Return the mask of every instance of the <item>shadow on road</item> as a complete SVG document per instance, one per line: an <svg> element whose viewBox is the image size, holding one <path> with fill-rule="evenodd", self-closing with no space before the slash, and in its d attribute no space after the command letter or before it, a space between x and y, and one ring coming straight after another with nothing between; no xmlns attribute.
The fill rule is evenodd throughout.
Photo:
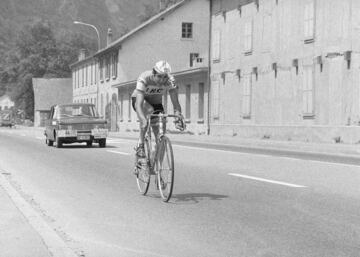
<svg viewBox="0 0 360 257"><path fill-rule="evenodd" d="M176 194L172 196L172 201L173 199L174 203L199 203L200 201L209 200L221 200L225 198L227 198L229 197L225 195L221 195L206 193L190 193L186 194Z"/></svg>

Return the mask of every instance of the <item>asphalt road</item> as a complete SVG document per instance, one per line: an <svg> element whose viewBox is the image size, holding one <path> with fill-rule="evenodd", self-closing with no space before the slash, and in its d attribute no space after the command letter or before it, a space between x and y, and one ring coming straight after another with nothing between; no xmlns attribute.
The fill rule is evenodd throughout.
<svg viewBox="0 0 360 257"><path fill-rule="evenodd" d="M279 154L266 152L256 152L239 149L179 143L174 143L176 170L174 194L169 204L162 203L154 185L151 185L149 196L138 195L135 179L132 173L134 140L110 138L107 148L87 148L83 145L69 145L60 149L46 146L40 131L19 129L12 130L0 128L0 167L11 183L65 242L76 253L88 257L128 256L133 257L192 257L196 256L217 257L259 256L263 257L294 256L358 257L360 252L360 168L356 162L347 161L338 162L332 158L309 157L292 152Z"/></svg>

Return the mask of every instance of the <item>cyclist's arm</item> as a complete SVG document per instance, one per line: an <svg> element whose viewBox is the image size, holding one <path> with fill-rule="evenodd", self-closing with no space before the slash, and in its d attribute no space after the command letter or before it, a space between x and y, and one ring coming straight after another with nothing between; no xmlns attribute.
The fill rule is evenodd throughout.
<svg viewBox="0 0 360 257"><path fill-rule="evenodd" d="M174 113L176 114L180 114L182 113L180 103L179 105L178 93L178 89L176 88L172 88L174 89L170 89L169 92L170 98L174 108Z"/></svg>
<svg viewBox="0 0 360 257"><path fill-rule="evenodd" d="M144 97L144 92L139 90L137 90L136 98L135 109L136 107L136 112L141 123L142 128L143 127L146 127L147 120L143 109Z"/></svg>

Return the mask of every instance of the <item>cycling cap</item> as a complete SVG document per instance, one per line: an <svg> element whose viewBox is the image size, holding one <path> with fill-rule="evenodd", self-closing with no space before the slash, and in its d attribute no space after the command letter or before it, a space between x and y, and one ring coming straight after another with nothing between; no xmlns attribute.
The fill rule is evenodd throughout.
<svg viewBox="0 0 360 257"><path fill-rule="evenodd" d="M162 74L169 74L171 71L171 67L169 63L165 61L159 61L155 64L154 69L157 72L155 73Z"/></svg>

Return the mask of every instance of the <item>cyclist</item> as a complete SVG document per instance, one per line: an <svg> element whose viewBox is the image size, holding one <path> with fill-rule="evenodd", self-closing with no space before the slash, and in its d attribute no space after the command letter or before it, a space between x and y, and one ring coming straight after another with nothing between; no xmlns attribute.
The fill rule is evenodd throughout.
<svg viewBox="0 0 360 257"><path fill-rule="evenodd" d="M152 69L144 72L138 77L136 87L132 94L132 105L138 116L140 123L140 134L137 146L135 149L137 158L145 158L144 139L148 124L147 123L147 116L152 113L157 114L165 111L162 104L162 97L165 92L168 91L173 105L175 115L180 116L175 121L176 128L182 131L185 129L185 123L181 111L181 107L178 98L178 89L175 83L174 77L170 74L171 70L171 66L165 61L158 61ZM153 117L150 122L156 138L157 139L159 131L158 122L158 118Z"/></svg>

